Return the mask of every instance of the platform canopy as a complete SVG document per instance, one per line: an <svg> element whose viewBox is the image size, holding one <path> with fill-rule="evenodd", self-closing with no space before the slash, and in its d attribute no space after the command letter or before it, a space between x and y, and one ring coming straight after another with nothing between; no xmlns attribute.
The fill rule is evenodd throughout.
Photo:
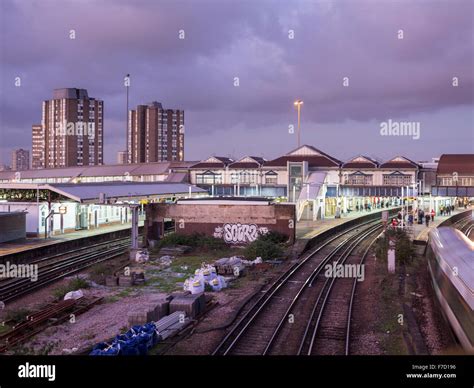
<svg viewBox="0 0 474 388"><path fill-rule="evenodd" d="M69 201L74 201L80 203L103 203L106 198L106 203L113 204L117 202L123 203L157 199L183 197L188 196L191 190L191 196L207 195L207 191L192 185L181 183L168 183L164 182L152 183L117 182L115 183L97 183L65 184L23 184L19 183L9 184L4 183L0 184L0 200L11 202L25 202L48 201L54 202Z"/></svg>

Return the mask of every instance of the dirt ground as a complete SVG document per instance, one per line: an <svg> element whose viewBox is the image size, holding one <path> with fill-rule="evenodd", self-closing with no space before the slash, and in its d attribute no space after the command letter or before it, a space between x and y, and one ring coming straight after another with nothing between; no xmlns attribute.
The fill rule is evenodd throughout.
<svg viewBox="0 0 474 388"><path fill-rule="evenodd" d="M376 259L373 254L365 259L365 280L357 285L355 299L353 309L353 317L351 333L352 345L351 343L350 354L357 355L377 355L384 354L381 344L381 334L378 330L378 319L380 312L380 300L378 290L378 277L376 271Z"/></svg>
<svg viewBox="0 0 474 388"><path fill-rule="evenodd" d="M87 289L83 290L85 297L103 297L101 303L75 318L75 322L69 322L49 327L22 344L8 351L8 354L46 354L53 355L76 354L86 351L99 342L107 341L128 329L128 312L133 308L167 295L174 290L182 290L182 281L206 260L207 256L190 255L177 258L164 267L158 261L147 264L147 281L145 285L130 287L108 287L94 283ZM198 326L193 331L192 341L186 339L182 341L171 350L171 354L208 354L213 350L213 345L223 333L222 329L211 330L227 324L243 300L254 294L265 282L265 278L273 273L272 266L265 266L257 271L249 271L248 275L232 281L227 288L219 292L207 293L213 300L215 308L199 320ZM6 319L9 311L26 310L30 313L37 311L55 300L54 294L56 289L67 285L72 277L64 279L10 303L0 314L0 322ZM90 274L86 271L75 276L87 278Z"/></svg>
<svg viewBox="0 0 474 388"><path fill-rule="evenodd" d="M366 279L357 287L353 317L351 354L362 355L393 354L417 354L421 349L429 355L457 353L449 327L443 318L435 297L426 263L426 259L419 255L411 265L407 266L400 273L389 275L385 268L386 264L372 255L366 259ZM414 321L409 321L404 306L413 312ZM404 320L400 321L401 316Z"/></svg>
<svg viewBox="0 0 474 388"><path fill-rule="evenodd" d="M42 354L57 355L81 352L99 342L107 341L121 332L128 330L127 314L130 310L130 306L136 306L158 296L167 296L160 293L124 292L124 290L118 290L112 294L108 289L91 289L83 290L85 297L105 297L102 302L84 313L75 317L74 323L68 322L58 325L51 326L34 337L27 342L20 345L13 350L12 354Z"/></svg>

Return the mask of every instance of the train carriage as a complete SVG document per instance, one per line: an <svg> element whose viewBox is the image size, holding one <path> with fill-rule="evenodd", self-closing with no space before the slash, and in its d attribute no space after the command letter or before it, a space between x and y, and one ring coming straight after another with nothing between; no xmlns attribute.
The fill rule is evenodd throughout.
<svg viewBox="0 0 474 388"><path fill-rule="evenodd" d="M439 227L430 231L427 255L429 268L431 275L435 292L444 314L461 345L467 352L474 353L474 243L470 240L460 231L451 227Z"/></svg>

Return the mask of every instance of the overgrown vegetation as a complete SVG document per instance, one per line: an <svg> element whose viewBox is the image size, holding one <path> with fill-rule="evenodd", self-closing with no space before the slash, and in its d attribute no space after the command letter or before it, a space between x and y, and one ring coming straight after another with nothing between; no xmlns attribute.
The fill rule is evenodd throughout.
<svg viewBox="0 0 474 388"><path fill-rule="evenodd" d="M88 282L82 278L76 277L76 278L72 279L66 284L55 289L53 292L54 297L59 300L64 298L64 297L67 293L72 291L76 291L80 289L88 289L90 286Z"/></svg>
<svg viewBox="0 0 474 388"><path fill-rule="evenodd" d="M172 233L167 235L159 241L157 247L158 249L163 247L177 245L183 245L188 246L195 249L196 248L205 249L213 251L218 250L223 250L228 248L228 245L221 239L216 238L204 235L205 234L196 233L189 235L183 235L175 233Z"/></svg>
<svg viewBox="0 0 474 388"><path fill-rule="evenodd" d="M403 312L402 302L397 292L398 288L399 279L388 273L385 265L379 261L377 271L381 276L378 287L380 298L377 327L381 340L381 347L386 354L395 355L403 355L408 353L405 345L403 333L407 328L399 323L399 314Z"/></svg>
<svg viewBox="0 0 474 388"><path fill-rule="evenodd" d="M377 240L376 247L376 255L379 259L383 260L387 260L387 253L389 245L389 240L392 239L395 241L395 253L397 261L403 263L410 263L415 256L415 250L412 242L410 238L406 232L402 229L396 228L388 228L383 235Z"/></svg>
<svg viewBox="0 0 474 388"><path fill-rule="evenodd" d="M100 263L91 267L89 271L89 275L91 280L99 284L105 284L105 280L106 276L111 275L115 272L113 267L110 264L108 265L104 263Z"/></svg>
<svg viewBox="0 0 474 388"><path fill-rule="evenodd" d="M260 236L254 241L247 245L244 251L244 255L246 258L251 260L260 257L264 260L268 260L282 257L284 253L282 246L282 242L286 242L287 238L286 236L277 232L270 232Z"/></svg>
<svg viewBox="0 0 474 388"><path fill-rule="evenodd" d="M269 231L268 233L260 235L259 238L262 241L269 241L274 243L275 244L282 244L287 242L288 240L288 236L282 233L275 231Z"/></svg>
<svg viewBox="0 0 474 388"><path fill-rule="evenodd" d="M12 309L7 312L5 317L5 321L10 321L10 320L15 324L26 319L26 316L30 314L31 312L32 311L26 308L18 308L16 309Z"/></svg>

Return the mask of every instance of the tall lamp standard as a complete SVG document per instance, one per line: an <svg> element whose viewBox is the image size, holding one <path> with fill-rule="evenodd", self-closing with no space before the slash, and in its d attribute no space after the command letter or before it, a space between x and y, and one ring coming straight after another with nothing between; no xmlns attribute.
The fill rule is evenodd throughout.
<svg viewBox="0 0 474 388"><path fill-rule="evenodd" d="M298 147L300 147L301 133L300 123L301 121L301 105L303 105L303 101L301 100L296 100L294 103L294 104L297 108L297 116L298 120L297 127L297 137Z"/></svg>
<svg viewBox="0 0 474 388"><path fill-rule="evenodd" d="M127 157L127 161L131 163L131 160L128 160L129 150L128 134L129 116L129 96L130 78L130 74L127 74L124 80L125 81L126 93L126 146L125 148Z"/></svg>

